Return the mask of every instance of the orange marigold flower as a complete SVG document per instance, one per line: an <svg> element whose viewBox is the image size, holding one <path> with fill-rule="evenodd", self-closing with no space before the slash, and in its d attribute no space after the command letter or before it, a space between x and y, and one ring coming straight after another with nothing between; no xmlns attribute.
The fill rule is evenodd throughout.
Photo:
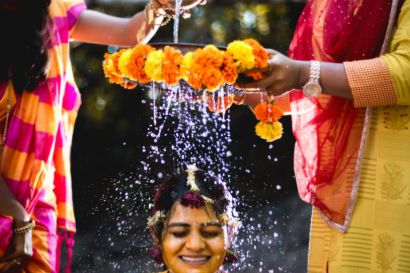
<svg viewBox="0 0 410 273"><path fill-rule="evenodd" d="M278 107L271 103L268 104L264 102L261 102L255 107L254 112L256 119L263 122L275 122L279 120L283 115L283 111Z"/></svg>
<svg viewBox="0 0 410 273"><path fill-rule="evenodd" d="M189 85L195 89L199 90L203 90L204 88L203 84L202 83L202 73L198 73L197 71L191 71L191 72L188 77L188 81L187 81Z"/></svg>
<svg viewBox="0 0 410 273"><path fill-rule="evenodd" d="M224 56L223 52L218 49L214 46L208 45L202 49L198 49L193 52L191 56L192 58L192 65L189 70L187 82L194 88L200 90L214 91L224 84L224 77L221 70L223 65L224 60Z"/></svg>
<svg viewBox="0 0 410 273"><path fill-rule="evenodd" d="M180 68L183 61L183 55L181 51L169 46L165 46L164 50L165 58L163 62L162 73L163 78L165 83L169 84L170 85L174 85L178 83L182 76L181 73Z"/></svg>
<svg viewBox="0 0 410 273"><path fill-rule="evenodd" d="M111 54L106 53L104 56L103 69L105 76L105 77L109 79L109 82L113 83L120 84L120 85L124 83L123 77L121 75L118 68L118 60L121 54L120 52L115 52L117 53Z"/></svg>
<svg viewBox="0 0 410 273"><path fill-rule="evenodd" d="M244 42L251 46L253 50L253 54L255 57L255 68L265 68L268 64L269 56L267 52L256 40L252 39L248 39L244 40Z"/></svg>
<svg viewBox="0 0 410 273"><path fill-rule="evenodd" d="M205 71L204 72L202 79L202 82L206 89L211 92L215 91L224 83L224 79L222 74L220 70L216 68L210 68Z"/></svg>
<svg viewBox="0 0 410 273"><path fill-rule="evenodd" d="M222 97L223 98L217 96L211 95L209 95L207 100L207 104L208 108L211 112L215 112L217 113L224 112L231 107L234 101L234 95L226 95Z"/></svg>
<svg viewBox="0 0 410 273"><path fill-rule="evenodd" d="M267 52L256 40L252 39L247 39L243 41L251 46L253 50L253 54L255 57L255 68L266 68L268 64L269 58L269 56ZM263 74L260 72L248 72L244 74L247 75L245 76L251 77L255 80L258 80L263 78Z"/></svg>
<svg viewBox="0 0 410 273"><path fill-rule="evenodd" d="M120 54L116 54L119 52L112 54L105 53L104 57L105 59L103 63L103 70L106 78L108 78L110 83L114 83L119 85L126 89L134 89L136 86L136 84L130 83L125 81L122 76L119 75L115 70L115 63L116 61L118 66L118 61Z"/></svg>
<svg viewBox="0 0 410 273"><path fill-rule="evenodd" d="M225 81L229 84L234 84L236 81L238 77L238 74L234 59L233 59L232 55L226 52L223 55L223 60L222 73Z"/></svg>
<svg viewBox="0 0 410 273"><path fill-rule="evenodd" d="M149 82L151 79L145 72L144 68L147 56L151 52L156 50L152 46L143 44L138 44L129 52L125 55L124 53L121 59L120 56L119 65L121 71L124 75L132 80L134 80L144 84Z"/></svg>

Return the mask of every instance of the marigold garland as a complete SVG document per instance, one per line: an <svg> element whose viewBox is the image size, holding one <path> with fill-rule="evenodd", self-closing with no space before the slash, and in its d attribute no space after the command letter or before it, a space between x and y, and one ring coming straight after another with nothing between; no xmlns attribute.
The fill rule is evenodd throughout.
<svg viewBox="0 0 410 273"><path fill-rule="evenodd" d="M225 94L221 97L214 92L226 84L233 85L241 73L256 80L261 79L263 74L259 72L249 71L255 69L263 69L267 67L269 58L267 51L254 39L248 39L241 41L237 40L230 43L224 51L213 45L209 45L183 54L177 49L171 46L166 46L162 49L156 49L149 45L138 44L134 48L121 50L115 53L104 55L103 67L104 73L111 83L115 83L129 89L134 88L136 83L145 84L151 81L164 83L171 86L177 84L181 79L188 83L192 88L209 92L214 94L206 95L208 109L212 112L225 112L234 102L235 94ZM283 111L272 102L267 103L261 102L255 107L254 112L256 118L260 122L254 127L257 135L269 142L279 139L283 133L282 124L278 121L283 115ZM134 82L129 84L128 80Z"/></svg>
<svg viewBox="0 0 410 273"><path fill-rule="evenodd" d="M169 85L175 85L182 79L186 81L192 88L199 90L205 90L209 92L214 92L226 84L233 85L237 80L238 74L243 73L255 68L263 68L267 66L267 52L256 40L250 39L242 41L232 41L224 51L212 45L208 45L191 52L187 52L184 56L178 49L166 45L163 49L156 49L149 45L138 44L134 48L124 49L112 54L106 54L104 57L103 67L105 75L111 83L116 83L128 88L136 86L128 84L126 79L130 80L134 83L146 84L152 81L159 82L163 82ZM257 79L259 74L252 72L250 75Z"/></svg>
<svg viewBox="0 0 410 273"><path fill-rule="evenodd" d="M254 113L256 118L260 122L255 126L255 131L257 135L268 142L272 142L276 140L281 138L283 133L283 129L282 124L278 121L283 115L283 111L278 107L274 105L274 102L264 103L266 102L260 102L254 109Z"/></svg>

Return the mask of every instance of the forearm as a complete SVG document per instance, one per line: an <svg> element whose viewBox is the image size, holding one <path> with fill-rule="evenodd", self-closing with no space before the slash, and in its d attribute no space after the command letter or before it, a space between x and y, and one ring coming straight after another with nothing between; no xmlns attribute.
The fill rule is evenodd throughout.
<svg viewBox="0 0 410 273"><path fill-rule="evenodd" d="M10 216L21 221L28 221L29 217L26 212L22 206L16 199L10 191L6 184L5 183L1 177L0 179L0 215L5 215Z"/></svg>
<svg viewBox="0 0 410 273"><path fill-rule="evenodd" d="M323 93L328 95L340 97L347 99L352 99L352 92L348 82L348 81L343 63L337 63L321 62L320 77L320 83L322 87ZM299 86L295 86L295 88L301 89L308 80L310 71L310 62L306 61L297 61L297 63L300 67Z"/></svg>
<svg viewBox="0 0 410 273"><path fill-rule="evenodd" d="M153 10L139 12L130 18L120 18L90 10L86 10L81 14L75 30L72 34L72 38L78 41L97 44L110 45L116 45L125 47L129 47L139 43L147 42L155 33L163 20L163 16L155 16Z"/></svg>

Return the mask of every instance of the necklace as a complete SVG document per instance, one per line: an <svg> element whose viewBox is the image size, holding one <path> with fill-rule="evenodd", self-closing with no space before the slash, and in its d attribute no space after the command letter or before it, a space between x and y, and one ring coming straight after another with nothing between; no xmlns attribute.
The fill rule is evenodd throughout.
<svg viewBox="0 0 410 273"><path fill-rule="evenodd" d="M10 96L11 90L10 82L7 87L7 91L6 108L6 118L4 127L3 131L2 140L0 147L0 151L3 151L5 144L7 133L9 119L11 107L11 100Z"/></svg>

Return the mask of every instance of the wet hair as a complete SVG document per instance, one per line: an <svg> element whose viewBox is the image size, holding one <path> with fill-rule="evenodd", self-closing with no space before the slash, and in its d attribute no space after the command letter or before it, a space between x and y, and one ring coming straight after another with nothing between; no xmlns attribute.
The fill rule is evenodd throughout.
<svg viewBox="0 0 410 273"><path fill-rule="evenodd" d="M185 206L201 207L201 200L203 200L200 195L204 196L213 200L212 206L215 211L216 215L219 215L227 212L228 208L231 204L230 195L223 183L216 177L199 170L195 171L195 182L199 189L199 194L190 194L191 189L187 182L188 176L187 172L180 172L163 180L157 190L155 195L152 216L158 211L165 213L167 219L169 218L171 210L175 203L179 201ZM164 227L164 221L158 221L155 225L153 237L154 235L160 243L162 235ZM199 199L195 197L199 195Z"/></svg>
<svg viewBox="0 0 410 273"><path fill-rule="evenodd" d="M226 228L226 242L229 248L234 243L238 228L239 223L235 217L236 213L234 209L232 197L225 185L221 180L216 177L197 169L194 176L197 189L193 190L188 182L188 173L185 171L181 171L163 180L160 184L155 195L153 208L148 225L155 244L148 252L157 264L162 264L165 271L166 267L163 261L162 251L159 246L162 244L162 237L166 222L168 221L173 207L176 202L180 202L181 206L196 208L203 207L210 198L212 206L218 216L225 215L224 224ZM238 258L234 252L228 250L225 257L224 263L233 263L238 261ZM161 219L154 219L156 215Z"/></svg>
<svg viewBox="0 0 410 273"><path fill-rule="evenodd" d="M22 0L18 1L14 10L9 10L0 4L0 34L3 39L0 45L0 51L2 55L0 63L0 82L12 79L15 90L20 95L24 90L33 91L46 77L46 67L48 62L47 45L47 40L50 36L50 31L47 26L50 21L49 6L52 0Z"/></svg>

